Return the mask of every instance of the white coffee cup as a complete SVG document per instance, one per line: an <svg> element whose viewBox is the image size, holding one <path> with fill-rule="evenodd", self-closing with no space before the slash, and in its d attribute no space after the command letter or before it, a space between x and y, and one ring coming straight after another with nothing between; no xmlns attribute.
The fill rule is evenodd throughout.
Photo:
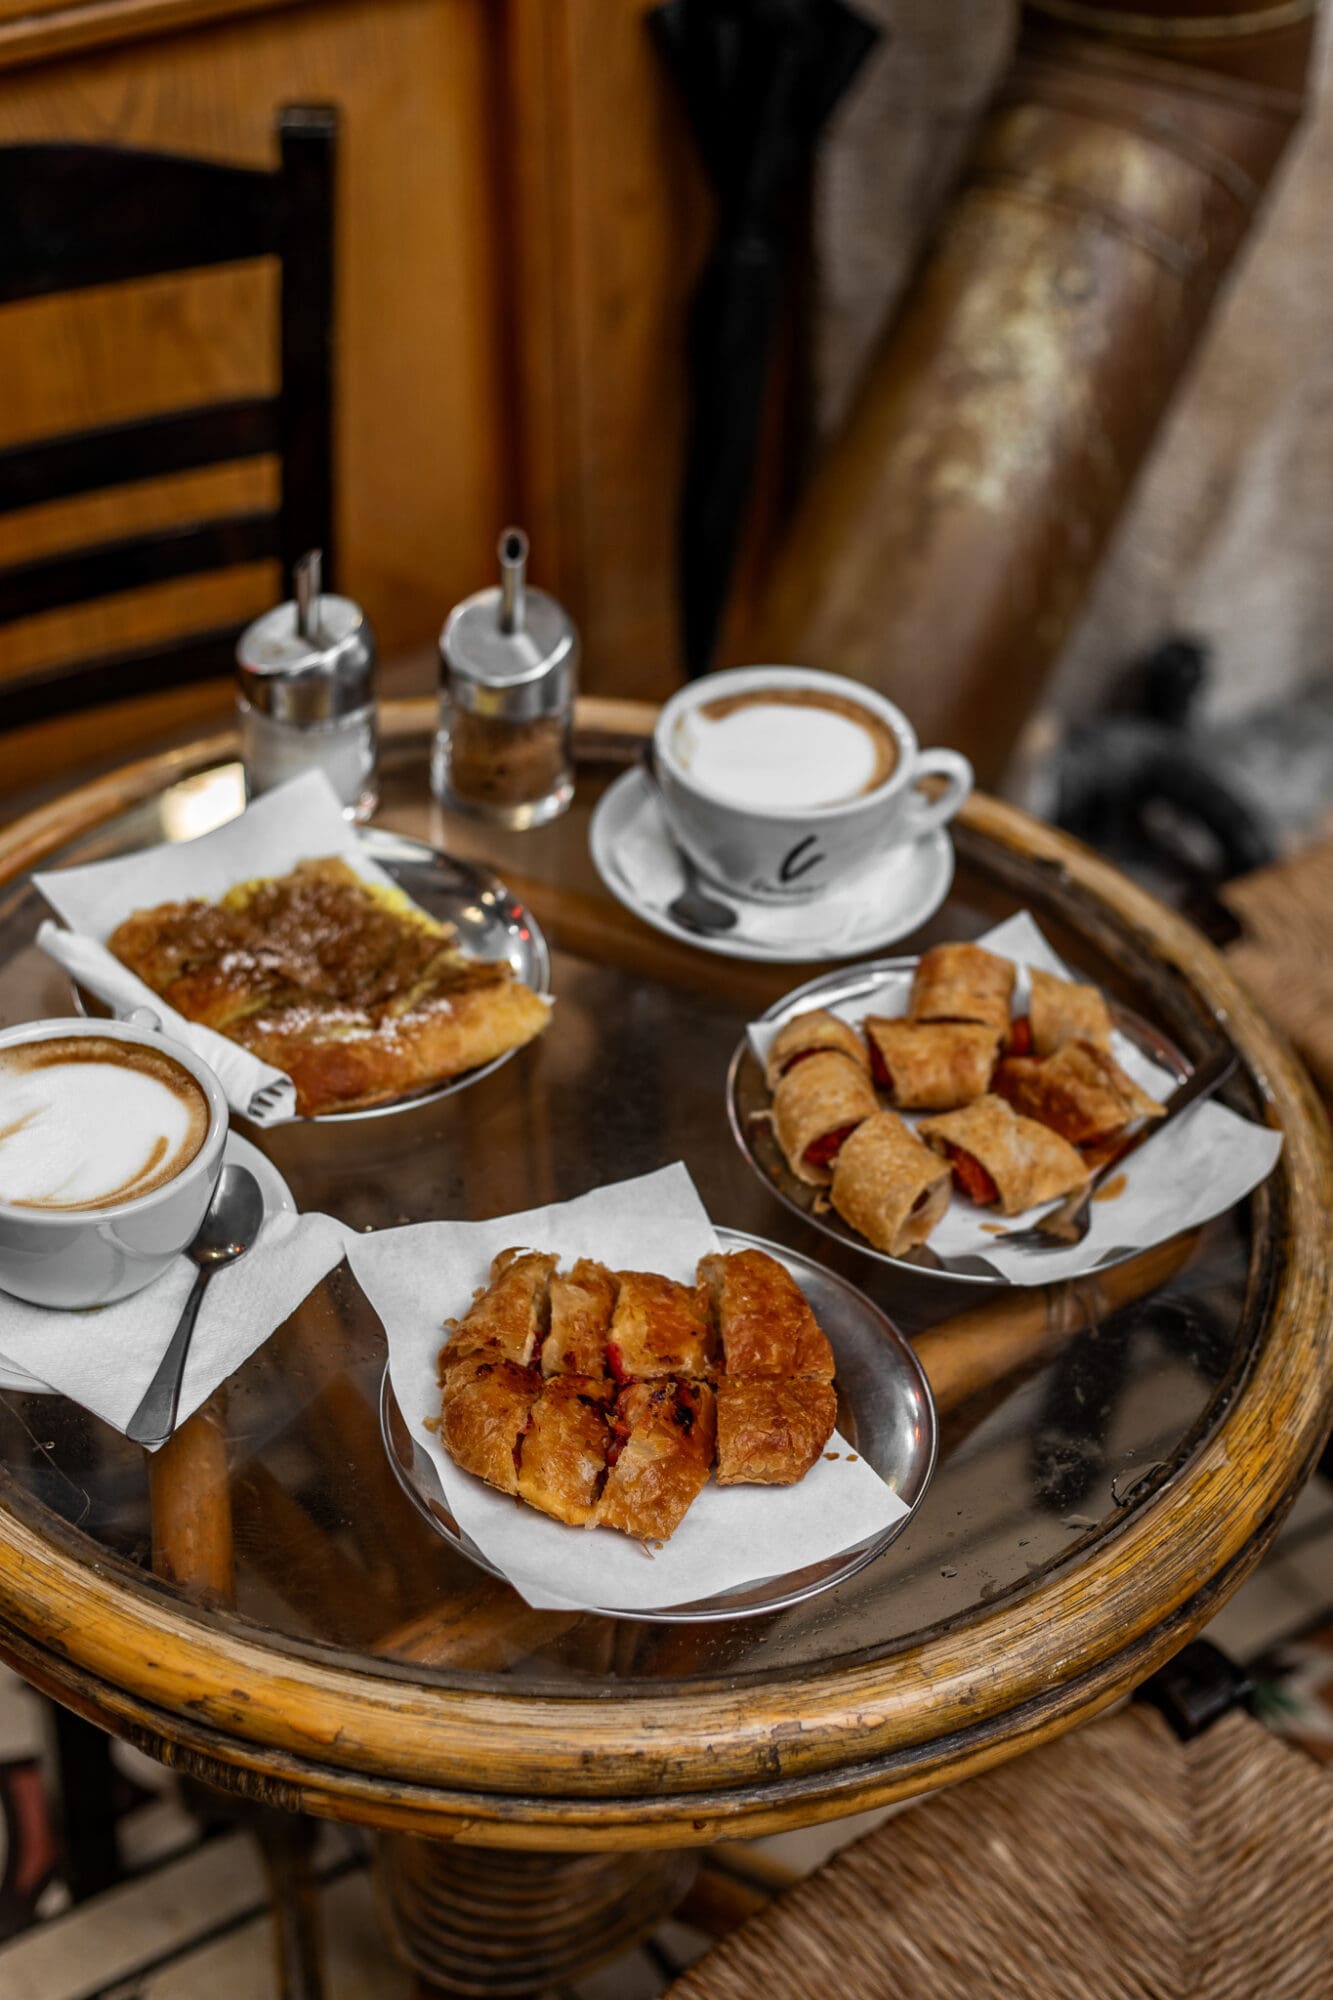
<svg viewBox="0 0 1333 2000"><path fill-rule="evenodd" d="M76 1309L108 1303L135 1293L160 1276L194 1238L211 1201L219 1178L228 1131L228 1107L221 1085L212 1070L186 1046L163 1035L145 1009L129 1020L53 1019L23 1023L0 1032L0 1051L47 1040L89 1038L135 1044L167 1055L193 1078L208 1101L208 1125L199 1149L177 1174L139 1197L109 1206L81 1209L36 1207L0 1200L0 1290L42 1306Z"/></svg>
<svg viewBox="0 0 1333 2000"><path fill-rule="evenodd" d="M965 756L948 749L919 749L911 723L891 701L864 684L808 668L760 665L711 674L679 690L662 708L654 733L655 768L670 829L682 848L711 881L737 895L774 903L816 898L844 880L951 820L972 788L973 772ZM722 781L701 782L682 753L681 724L693 710L734 696L768 689L807 690L857 705L890 730L898 751L895 766L875 787L823 805L744 804L727 796ZM920 778L940 775L947 781L940 796L930 801L916 789Z"/></svg>

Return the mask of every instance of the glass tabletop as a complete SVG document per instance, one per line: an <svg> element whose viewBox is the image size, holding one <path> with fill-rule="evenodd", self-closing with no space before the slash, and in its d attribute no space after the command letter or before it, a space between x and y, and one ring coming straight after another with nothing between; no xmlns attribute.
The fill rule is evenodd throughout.
<svg viewBox="0 0 1333 2000"><path fill-rule="evenodd" d="M435 1217L480 1218L523 1210L683 1159L716 1223L780 1240L841 1270L926 1349L932 1338L946 1378L938 1469L918 1516L885 1555L836 1590L770 1617L686 1627L530 1611L435 1536L401 1492L381 1447L377 1399L386 1351L379 1324L343 1265L234 1377L209 1414L227 1447L195 1468L191 1505L230 1517L233 1601L204 1598L204 1613L287 1649L425 1682L526 1684L533 1692L660 1691L664 1681L783 1675L887 1653L1033 1588L1110 1538L1207 1436L1245 1367L1258 1303L1250 1279L1250 1206L1202 1230L1163 1284L1136 1297L1107 1286L997 1295L891 1270L802 1226L754 1179L729 1137L724 1096L727 1065L747 1021L816 968L740 964L658 938L618 910L598 881L587 853L590 810L633 748L608 742L583 759L574 808L548 828L514 835L441 814L428 798L425 736L406 734L385 748L380 823L493 866L535 910L553 943L553 1031L469 1090L388 1118L246 1131L284 1174L298 1202L366 1230ZM0 1441L10 1506L134 1588L153 1571L155 1522L144 1453L62 1398L0 1392ZM1206 1029L1183 984L1102 946L1070 898L973 834L961 834L955 887L939 916L894 951L979 932L1026 901L1066 958L1196 1053ZM206 830L241 804L239 767L220 761L79 837L58 860L86 861ZM32 943L46 906L23 879L0 891L0 1021L69 1011L68 982ZM994 1330L995 1367L975 1380L948 1372L949 1326Z"/></svg>

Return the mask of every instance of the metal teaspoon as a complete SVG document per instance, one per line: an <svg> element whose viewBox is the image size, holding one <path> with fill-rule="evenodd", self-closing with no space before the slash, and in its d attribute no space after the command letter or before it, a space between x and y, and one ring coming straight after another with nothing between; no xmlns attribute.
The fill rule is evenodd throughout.
<svg viewBox="0 0 1333 2000"><path fill-rule="evenodd" d="M200 1267L170 1342L154 1376L126 1429L128 1439L146 1446L162 1444L172 1433L188 1350L205 1288L215 1270L238 1259L255 1243L264 1219L264 1195L254 1175L244 1165L224 1165L214 1195L197 1233L185 1253Z"/></svg>

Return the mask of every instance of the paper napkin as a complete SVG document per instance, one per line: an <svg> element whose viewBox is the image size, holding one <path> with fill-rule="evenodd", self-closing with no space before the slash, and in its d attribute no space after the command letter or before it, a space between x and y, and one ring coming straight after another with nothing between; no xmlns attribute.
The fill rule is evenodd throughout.
<svg viewBox="0 0 1333 2000"><path fill-rule="evenodd" d="M0 1292L0 1361L63 1394L123 1432L155 1374L196 1276L196 1266L182 1255L156 1282L122 1301L82 1311L59 1311L32 1305ZM266 1341L343 1256L345 1230L327 1215L269 1212L254 1247L236 1262L215 1272L207 1285L187 1357L177 1418L179 1426Z"/></svg>
<svg viewBox="0 0 1333 2000"><path fill-rule="evenodd" d="M393 1391L410 1433L430 1455L457 1525L533 1607L605 1608L644 1613L682 1604L830 1558L890 1525L905 1512L904 1505L863 1459L848 1459L846 1443L835 1433L828 1448L844 1455L819 1462L793 1487L705 1487L670 1541L652 1551L613 1530L573 1530L458 1470L426 1423L439 1414L438 1358L443 1320L464 1311L498 1251L516 1244L558 1252L565 1264L583 1254L617 1267L649 1270L691 1281L699 1256L720 1246L684 1165L676 1164L653 1174L596 1190L566 1203L484 1222L430 1222L347 1238L347 1260L386 1328Z"/></svg>
<svg viewBox="0 0 1333 2000"><path fill-rule="evenodd" d="M1281 1132L1252 1122L1208 1100L1173 1121L1124 1162L1124 1188L1113 1201L1093 1202L1091 1226L1082 1244L1070 1249L1004 1249L991 1231L1026 1227L1055 1203L1009 1217L955 1197L928 1241L941 1256L983 1256L999 1275L1017 1285L1038 1285L1083 1275L1119 1252L1146 1250L1225 1212L1265 1180L1281 1154ZM1020 967L1014 1002L1016 1015L1026 1007L1026 968L1037 967L1063 978L1076 978L1048 944L1030 914L1022 911L975 941ZM871 992L828 1010L857 1027L867 1015L902 1016L907 1010L913 974L907 971L890 975ZM1176 1079L1117 1031L1111 1044L1116 1059L1143 1089L1160 1101L1170 1095ZM782 1022L820 1002L806 996L749 1028L750 1043L761 1063ZM915 1126L918 1114L906 1113L905 1122Z"/></svg>

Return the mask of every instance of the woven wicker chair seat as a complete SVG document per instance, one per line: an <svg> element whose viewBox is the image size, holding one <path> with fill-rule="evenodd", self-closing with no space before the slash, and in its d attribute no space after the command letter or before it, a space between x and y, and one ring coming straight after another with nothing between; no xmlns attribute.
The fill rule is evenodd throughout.
<svg viewBox="0 0 1333 2000"><path fill-rule="evenodd" d="M895 1817L837 1856L714 1949L669 1989L670 2000L1112 2000L1328 2000L1333 1993L1333 1780L1238 1710L1184 1746L1155 1712L1134 1706Z"/></svg>

